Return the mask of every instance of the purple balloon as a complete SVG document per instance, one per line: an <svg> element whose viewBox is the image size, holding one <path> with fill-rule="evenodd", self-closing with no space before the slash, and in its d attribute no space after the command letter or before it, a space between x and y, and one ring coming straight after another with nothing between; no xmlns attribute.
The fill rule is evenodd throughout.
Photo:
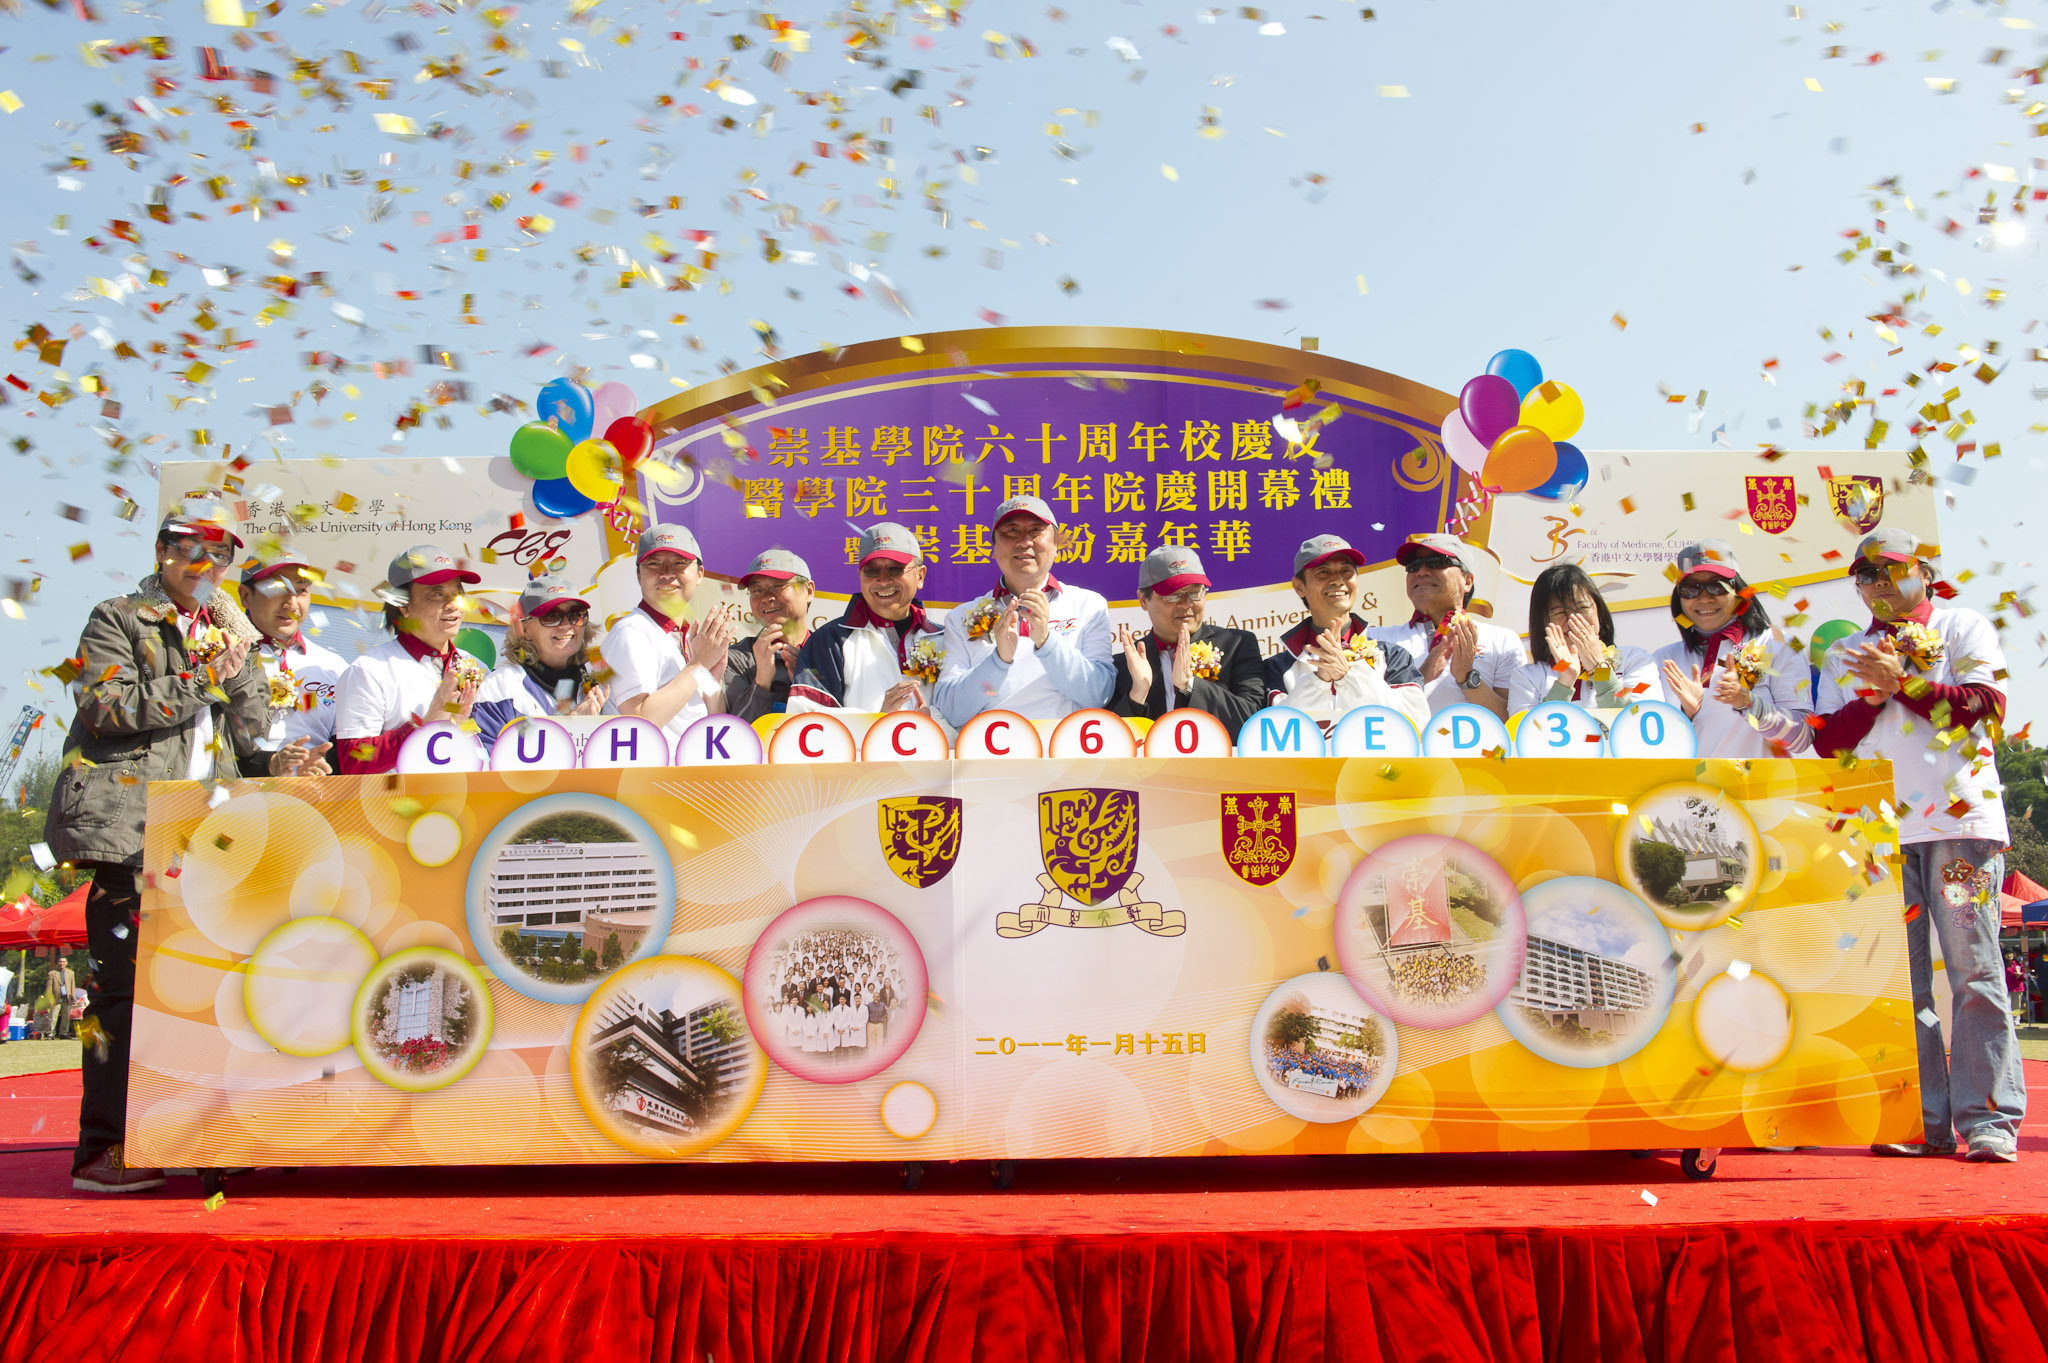
<svg viewBox="0 0 2048 1363"><path fill-rule="evenodd" d="M1460 411L1474 437L1489 447L1502 434L1520 422L1521 399L1511 381L1496 375L1483 375L1470 380L1461 391Z"/></svg>

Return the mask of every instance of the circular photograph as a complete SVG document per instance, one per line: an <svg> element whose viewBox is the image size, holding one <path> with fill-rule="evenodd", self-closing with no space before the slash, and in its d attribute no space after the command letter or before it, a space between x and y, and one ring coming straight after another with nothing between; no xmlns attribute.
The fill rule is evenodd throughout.
<svg viewBox="0 0 2048 1363"><path fill-rule="evenodd" d="M629 963L662 949L672 928L675 903L674 872L663 842L641 817L613 799L571 792L535 799L499 823L483 840L471 868L465 904L470 937L488 970L517 992L545 1003L576 1004L589 997L598 984Z"/></svg>
<svg viewBox="0 0 2048 1363"><path fill-rule="evenodd" d="M1286 980L1270 994L1255 1017L1251 1031L1251 1060L1261 1088L1272 1102L1292 1116L1319 1123L1346 1122L1373 1108L1391 1082L1400 1052L1395 1026L1365 1003L1342 973L1320 971Z"/></svg>
<svg viewBox="0 0 2048 1363"><path fill-rule="evenodd" d="M469 1071L483 1055L493 1026L489 993L478 971L459 955L437 947L417 947L395 953L377 964L355 995L352 1017L354 1045L365 1068L385 1083L406 1091L423 1092L445 1087Z"/></svg>
<svg viewBox="0 0 2048 1363"><path fill-rule="evenodd" d="M603 978L584 1007L571 1034L572 1080L580 1104L598 1130L627 1150L654 1158L678 1158L702 1151L729 1135L751 1111L766 1078L766 1063L748 1028L738 980L695 957L655 956L629 965Z"/></svg>
<svg viewBox="0 0 2048 1363"><path fill-rule="evenodd" d="M927 1001L927 967L915 939L897 917L866 900L845 896L826 896L802 902L775 918L754 945L745 968L746 1019L762 1049L782 1068L803 1079L826 1084L850 1083L878 1074L903 1055L921 1028Z"/></svg>
<svg viewBox="0 0 2048 1363"><path fill-rule="evenodd" d="M1759 832L1738 802L1723 791L1695 783L1679 783L1657 788L1635 801L1617 836L1615 862L1621 883L1640 897L1667 925L1688 932L1717 926L1750 902L1755 895L1761 871Z"/></svg>
<svg viewBox="0 0 2048 1363"><path fill-rule="evenodd" d="M1496 1011L1506 1028L1527 1050L1558 1065L1596 1069L1622 1060L1644 1047L1663 1025L1676 991L1676 959L1668 930L1638 897L1616 884L1590 877L1563 877L1534 886L1521 897L1526 921L1526 947L1520 976Z"/></svg>
<svg viewBox="0 0 2048 1363"><path fill-rule="evenodd" d="M1523 964L1524 914L1514 883L1491 858L1468 844L1445 836L1424 834L1397 838L1368 854L1352 871L1339 895L1334 932L1340 967L1368 1005L1402 1025L1430 1028L1452 1027L1472 1021L1495 1007L1513 984Z"/></svg>

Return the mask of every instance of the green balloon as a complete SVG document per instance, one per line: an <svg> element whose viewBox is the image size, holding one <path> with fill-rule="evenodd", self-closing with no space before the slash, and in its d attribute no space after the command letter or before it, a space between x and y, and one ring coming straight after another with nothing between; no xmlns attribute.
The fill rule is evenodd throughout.
<svg viewBox="0 0 2048 1363"><path fill-rule="evenodd" d="M487 670L496 668L497 655L496 648L491 636L474 626L460 629L454 640L456 646L481 661Z"/></svg>
<svg viewBox="0 0 2048 1363"><path fill-rule="evenodd" d="M572 443L565 434L547 422L530 422L519 427L511 437L509 453L514 467L525 476L538 480L549 480L563 477Z"/></svg>
<svg viewBox="0 0 2048 1363"><path fill-rule="evenodd" d="M1859 632L1859 627L1848 621L1837 619L1822 624L1814 630L1809 645L1809 658L1812 666L1819 668L1825 655L1833 642Z"/></svg>

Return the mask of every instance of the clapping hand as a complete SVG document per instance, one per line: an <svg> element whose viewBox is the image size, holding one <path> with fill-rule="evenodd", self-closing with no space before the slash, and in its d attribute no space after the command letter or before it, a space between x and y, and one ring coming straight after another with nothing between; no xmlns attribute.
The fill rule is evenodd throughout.
<svg viewBox="0 0 2048 1363"><path fill-rule="evenodd" d="M1127 625L1119 625L1115 641L1122 650L1131 682L1129 694L1133 703L1141 706L1147 703L1153 679L1153 671L1142 644Z"/></svg>
<svg viewBox="0 0 2048 1363"><path fill-rule="evenodd" d="M1696 716L1705 694L1700 667L1694 666L1681 668L1675 661L1668 659L1661 665L1666 687L1689 718Z"/></svg>
<svg viewBox="0 0 2048 1363"><path fill-rule="evenodd" d="M1307 651L1319 679L1332 684L1339 682L1347 675L1351 665L1336 627L1332 626L1318 635Z"/></svg>

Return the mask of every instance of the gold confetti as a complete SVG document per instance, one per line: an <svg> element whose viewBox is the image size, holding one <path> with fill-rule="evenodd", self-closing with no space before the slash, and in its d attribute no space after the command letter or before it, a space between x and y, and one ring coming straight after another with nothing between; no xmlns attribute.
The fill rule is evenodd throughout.
<svg viewBox="0 0 2048 1363"><path fill-rule="evenodd" d="M203 1206L207 1212L216 1212L225 1204L226 1198L224 1192L215 1192L204 1201Z"/></svg>
<svg viewBox="0 0 2048 1363"><path fill-rule="evenodd" d="M9 88L8 90L0 90L0 109L10 115L23 107L23 101Z"/></svg>
<svg viewBox="0 0 2048 1363"><path fill-rule="evenodd" d="M379 131L393 135L413 135L418 131L416 122L408 116L394 113L376 113L373 118Z"/></svg>
<svg viewBox="0 0 2048 1363"><path fill-rule="evenodd" d="M1160 169L1164 178L1171 182L1177 182L1179 178L1178 170L1170 164L1162 163Z"/></svg>
<svg viewBox="0 0 2048 1363"><path fill-rule="evenodd" d="M206 21L212 25L234 27L250 27L250 20L240 0L205 0L204 10Z"/></svg>
<svg viewBox="0 0 2048 1363"><path fill-rule="evenodd" d="M1378 87L1378 95L1383 98L1409 98L1409 92L1405 85L1382 85Z"/></svg>

